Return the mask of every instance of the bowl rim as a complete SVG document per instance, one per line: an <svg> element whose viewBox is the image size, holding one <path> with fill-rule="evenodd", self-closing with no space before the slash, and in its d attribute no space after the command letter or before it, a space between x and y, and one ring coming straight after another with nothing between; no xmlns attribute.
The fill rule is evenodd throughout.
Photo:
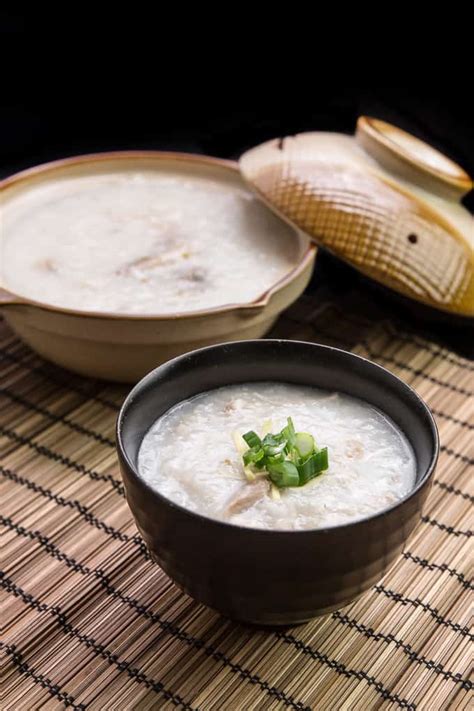
<svg viewBox="0 0 474 711"><path fill-rule="evenodd" d="M248 339L215 344L184 353L163 363L143 377L131 390L122 404L116 420L116 448L119 455L124 461L135 482L146 490L150 495L155 496L164 504L185 514L224 530L230 528L241 533L250 532L264 536L271 535L293 535L324 534L332 531L346 529L380 518L400 507L412 498L425 486L432 476L438 461L440 448L439 434L436 422L429 407L415 389L389 370L369 359L349 351L331 346L305 341L285 339ZM297 529L266 529L239 525L209 517L174 502L153 488L141 477L127 454L122 438L122 432L125 416L130 405L140 394L142 390L160 371L179 361L195 357L199 353L211 350L218 350L240 344L249 344L253 347L260 347L260 344L280 344L284 346L296 344L305 348L315 348L328 353L339 352L352 359L364 362L369 368L373 368L382 372L396 383L397 387L404 390L417 401L418 405L425 416L433 441L433 450L426 470L414 487L403 497L391 505L371 515L356 519L343 524L336 524L319 528Z"/></svg>
<svg viewBox="0 0 474 711"><path fill-rule="evenodd" d="M299 240L303 236L308 239L308 246L302 250L294 266L285 274L255 299L248 302L223 304L219 306L199 310L164 313L124 313L117 311L100 311L77 309L52 304L28 298L19 294L0 284L0 306L31 306L50 312L88 318L134 321L154 321L163 322L199 318L231 312L247 312L258 311L268 305L272 296L294 281L311 263L318 248L298 228L285 222L293 231ZM65 168L111 161L144 160L152 160L188 163L226 170L242 180L242 188L256 196L260 203L265 204L251 188L240 173L239 162L206 155L182 152L151 150L120 150L77 155L39 164L17 172L0 180L0 192L43 175L47 177L56 171Z"/></svg>

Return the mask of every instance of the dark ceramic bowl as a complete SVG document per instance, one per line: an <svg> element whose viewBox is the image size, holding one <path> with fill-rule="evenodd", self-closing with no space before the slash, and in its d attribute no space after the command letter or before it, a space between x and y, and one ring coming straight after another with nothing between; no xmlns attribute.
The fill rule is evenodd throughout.
<svg viewBox="0 0 474 711"><path fill-rule="evenodd" d="M258 624L277 625L298 623L347 605L378 581L393 563L420 519L421 510L429 491L439 449L437 429L429 410L415 391L384 368L351 353L329 347L296 341L264 340L234 342L201 349L178 357L158 367L135 386L122 406L117 425L117 448L128 501L139 529L154 559L179 587L195 599L231 618ZM143 437L155 420L175 404L200 392L221 386L251 381L278 381L336 390L362 399L387 413L404 432L413 446L417 461L417 479L413 491L398 503L376 515L344 525L321 529L297 531L274 531L245 528L213 520L180 507L150 488L137 476L137 456Z"/></svg>

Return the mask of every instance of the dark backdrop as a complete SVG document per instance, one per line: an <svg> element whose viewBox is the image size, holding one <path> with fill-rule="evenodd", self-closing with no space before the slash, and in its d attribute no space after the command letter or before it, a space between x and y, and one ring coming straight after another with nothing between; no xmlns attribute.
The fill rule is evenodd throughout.
<svg viewBox="0 0 474 711"><path fill-rule="evenodd" d="M237 87L217 81L183 82L179 79L150 85L146 91L117 90L96 85L93 93L87 86L66 82L62 81L32 83L2 95L0 110L0 173L5 175L37 163L79 153L116 149L151 148L200 152L227 158L237 157L245 149L268 138L308 130L334 130L352 133L358 114L367 114L390 121L433 144L462 165L470 174L474 175L474 114L469 97L464 93L438 87L435 92L418 88L347 88L334 84L330 87L315 85L312 91L299 92L298 88L253 92L251 98ZM378 308L385 314L403 321L407 328L426 331L464 353L473 354L473 341L469 323L439 317L434 313L375 291ZM325 255L321 255L310 289L326 289L338 295L356 291L369 302L374 302L373 285L350 269ZM473 211L474 200L471 192L465 204Z"/></svg>
<svg viewBox="0 0 474 711"><path fill-rule="evenodd" d="M0 161L3 172L54 158L83 152L121 148L174 149L207 153L223 157L236 157L245 149L268 138L308 130L330 130L352 132L359 114L373 115L394 123L435 145L462 165L470 174L474 173L474 111L467 95L444 89L429 91L412 88L383 88L373 89L317 86L313 91L295 92L258 96L254 84L252 101L246 94L232 93L232 87L206 83L200 87L184 84L175 85L158 83L155 90L151 88L136 93L111 89L105 84L102 93L97 85L75 88L56 79L56 87L50 83L17 91L15 97L3 96L0 117Z"/></svg>

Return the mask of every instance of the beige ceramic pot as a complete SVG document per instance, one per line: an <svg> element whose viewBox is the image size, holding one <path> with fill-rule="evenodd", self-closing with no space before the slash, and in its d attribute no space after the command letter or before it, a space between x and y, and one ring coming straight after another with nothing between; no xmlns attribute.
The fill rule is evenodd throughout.
<svg viewBox="0 0 474 711"><path fill-rule="evenodd" d="M461 198L473 188L472 179L456 164L427 144L396 127L376 119L360 116L354 136L325 132L307 133L267 142L246 152L240 160L241 172L248 182L277 213L312 237L315 243L324 247L371 278L407 297L450 314L467 317L474 317L474 220L461 203Z"/></svg>
<svg viewBox="0 0 474 711"><path fill-rule="evenodd" d="M151 315L87 312L53 306L24 298L0 287L0 305L2 313L15 332L42 356L60 365L84 375L125 382L134 382L159 364L181 353L219 342L261 337L272 326L279 314L303 293L311 275L317 249L295 229L294 237L300 244L298 263L286 276L251 303L224 306L203 311L162 315ZM242 188L243 183L236 163L211 158L184 154L140 151L109 153L71 158L43 165L17 174L0 182L0 200L5 205L15 195L45 181L126 169L168 171L185 177L202 176Z"/></svg>

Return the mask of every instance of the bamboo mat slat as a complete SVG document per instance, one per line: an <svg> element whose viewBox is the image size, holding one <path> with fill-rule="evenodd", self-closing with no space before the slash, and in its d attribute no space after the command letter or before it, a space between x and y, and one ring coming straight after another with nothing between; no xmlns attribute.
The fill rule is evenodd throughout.
<svg viewBox="0 0 474 711"><path fill-rule="evenodd" d="M470 604L472 585L471 515L473 499L474 364L439 345L400 330L390 322L350 313L334 302L317 303L306 295L280 319L271 336L320 342L351 349L384 365L416 388L434 411L441 437L441 457L423 518L392 570L362 598L346 608L302 626L278 631L258 630L233 623L192 601L175 587L158 566L152 563L127 507L114 450L114 423L127 388L80 378L41 360L0 323L0 483L2 539L2 631L3 683L1 710L58 709L122 710L127 709L280 710L455 709L467 709L472 701Z"/></svg>

